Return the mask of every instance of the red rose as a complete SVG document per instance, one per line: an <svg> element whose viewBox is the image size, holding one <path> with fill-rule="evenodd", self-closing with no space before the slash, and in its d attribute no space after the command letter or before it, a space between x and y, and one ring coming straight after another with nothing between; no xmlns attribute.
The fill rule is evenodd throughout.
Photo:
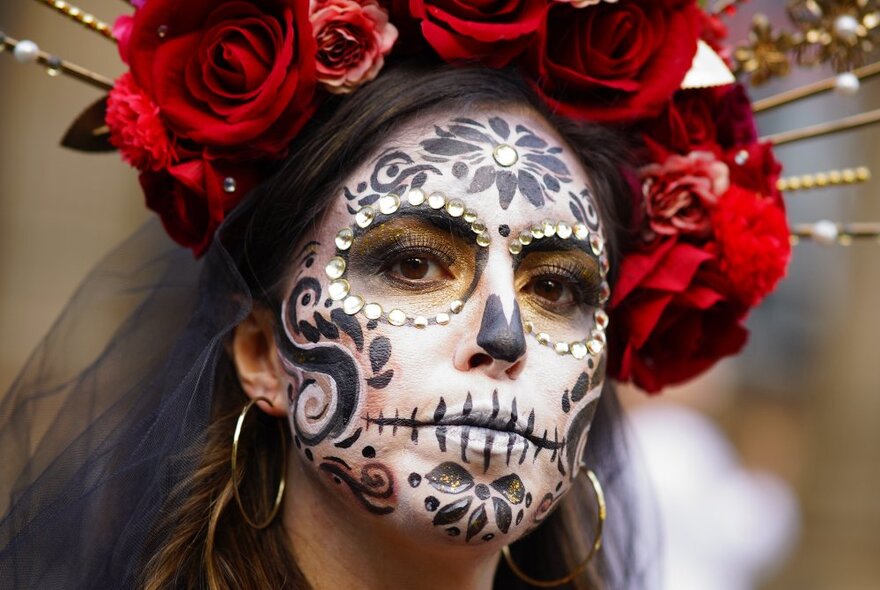
<svg viewBox="0 0 880 590"><path fill-rule="evenodd" d="M711 236L710 212L720 196L729 188L728 167L708 152L692 152L686 156L672 155L661 164L649 164L640 169L646 217L650 230L646 237L652 238L654 234L673 236L679 234L702 238Z"/></svg>
<svg viewBox="0 0 880 590"><path fill-rule="evenodd" d="M638 126L637 131L642 134L655 159L663 159L671 153L686 154L694 150L714 150L717 142L716 109L712 93L703 89L679 90L671 101L657 117L644 121Z"/></svg>
<svg viewBox="0 0 880 590"><path fill-rule="evenodd" d="M313 112L315 84L315 45L308 13L308 2L301 0L218 1L214 0L151 0L136 12L129 42L128 55L131 71L137 83L158 107L169 128L181 138L203 145L216 152L235 147L244 156L282 157L292 139Z"/></svg>
<svg viewBox="0 0 880 590"><path fill-rule="evenodd" d="M384 64L384 56L390 52L398 34L397 29L388 20L388 13L373 0L313 0L311 18L317 43L317 77L329 92L340 94L350 92L361 84L374 79Z"/></svg>
<svg viewBox="0 0 880 590"><path fill-rule="evenodd" d="M230 210L241 200L242 186L251 187L256 185L261 175L258 167L239 163L232 164L216 161L194 159L173 165L162 171L144 171L138 178L145 194L147 207L158 214L168 234L182 246L192 249L197 257L202 255L210 244L214 233ZM225 181L232 173L236 174L236 191L226 191Z"/></svg>
<svg viewBox="0 0 880 590"><path fill-rule="evenodd" d="M621 381L631 381L649 393L656 393L665 386L683 382L706 370L721 358L738 352L746 342L747 332L742 323L748 309L728 297L726 280L717 273L714 254L695 246L672 239L664 239L649 251L629 253L622 261L619 273L620 278L612 291L610 333L609 371L612 376Z"/></svg>
<svg viewBox="0 0 880 590"><path fill-rule="evenodd" d="M656 115L680 86L693 61L700 29L700 11L693 0L630 0L616 3L605 2L580 10L566 3L555 2L549 10L543 29L537 37L532 65L539 89L550 104L567 116L598 121L622 121Z"/></svg>
<svg viewBox="0 0 880 590"><path fill-rule="evenodd" d="M743 303L749 306L757 305L764 296L773 290L780 279L785 275L791 251L790 234L784 211L770 198L733 186L722 198L712 216L712 223L719 252L720 269L728 279L732 289Z"/></svg>
<svg viewBox="0 0 880 590"><path fill-rule="evenodd" d="M547 4L547 0L410 0L409 7L412 16L421 21L422 32L426 40L445 61L477 59L493 67L502 67L524 50L530 38L540 26Z"/></svg>

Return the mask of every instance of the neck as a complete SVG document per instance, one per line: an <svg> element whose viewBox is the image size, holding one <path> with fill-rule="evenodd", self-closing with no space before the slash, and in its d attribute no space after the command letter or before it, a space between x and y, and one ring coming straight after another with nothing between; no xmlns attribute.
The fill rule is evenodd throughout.
<svg viewBox="0 0 880 590"><path fill-rule="evenodd" d="M361 588L368 590L417 587L426 590L455 588L461 590L491 590L499 555L496 550L423 543L400 531L393 531L380 519L387 518L362 511L341 494L329 493L310 471L301 469L300 462L292 458L284 511L284 522L297 564L314 590L345 588Z"/></svg>

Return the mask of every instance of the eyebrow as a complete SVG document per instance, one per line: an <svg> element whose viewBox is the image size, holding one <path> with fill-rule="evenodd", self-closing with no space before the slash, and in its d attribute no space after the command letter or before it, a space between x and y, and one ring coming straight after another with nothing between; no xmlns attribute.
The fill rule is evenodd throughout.
<svg viewBox="0 0 880 590"><path fill-rule="evenodd" d="M594 260L599 258L593 253L589 243L575 238L563 239L557 236L553 236L548 238L534 239L529 245L523 245L520 253L514 256L515 260L520 261L529 254L535 252L576 251L580 251L586 254Z"/></svg>
<svg viewBox="0 0 880 590"><path fill-rule="evenodd" d="M461 217L452 217L443 210L436 210L424 206L414 207L407 204L402 206L396 213L389 215L383 215L366 228L355 227L355 238L369 234L371 230L394 220L410 218L425 222L440 230L445 231L460 238L472 241L476 240L476 235L471 228L471 224L466 221Z"/></svg>

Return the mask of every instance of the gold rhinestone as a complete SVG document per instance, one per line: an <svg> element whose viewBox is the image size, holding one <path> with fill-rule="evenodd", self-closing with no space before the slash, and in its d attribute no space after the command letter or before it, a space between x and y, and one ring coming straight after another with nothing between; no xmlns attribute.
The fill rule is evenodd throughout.
<svg viewBox="0 0 880 590"><path fill-rule="evenodd" d="M390 194L380 198L378 204L379 210L382 214L389 215L394 213L400 208L400 198L394 194Z"/></svg>
<svg viewBox="0 0 880 590"><path fill-rule="evenodd" d="M335 243L338 249L344 251L349 249L352 244L354 236L353 231L349 228L342 228L337 234L335 239Z"/></svg>
<svg viewBox="0 0 880 590"><path fill-rule="evenodd" d="M604 250L604 241L602 237L597 233L592 233L589 240L591 248L594 254L598 256L602 254Z"/></svg>
<svg viewBox="0 0 880 590"><path fill-rule="evenodd" d="M523 245L529 245L533 241L533 237L530 232L524 231L519 236L518 241Z"/></svg>
<svg viewBox="0 0 880 590"><path fill-rule="evenodd" d="M428 198L428 205L433 209L438 210L444 207L446 203L446 198L444 194L440 192L433 192Z"/></svg>
<svg viewBox="0 0 880 590"><path fill-rule="evenodd" d="M457 314L461 312L463 308L464 303L460 300L455 300L450 303L450 309L452 313Z"/></svg>
<svg viewBox="0 0 880 590"><path fill-rule="evenodd" d="M466 209L464 212L463 217L466 222L472 223L478 219L478 214L474 211L470 209Z"/></svg>
<svg viewBox="0 0 880 590"><path fill-rule="evenodd" d="M599 341L591 339L587 343L587 347L589 354L593 356L597 356L602 353L604 347Z"/></svg>
<svg viewBox="0 0 880 590"><path fill-rule="evenodd" d="M445 313L439 313L435 318L436 321L438 325L446 325L450 322L450 318L449 314Z"/></svg>
<svg viewBox="0 0 880 590"><path fill-rule="evenodd" d="M389 323L395 326L402 326L406 321L406 315L402 310L398 309L392 309L388 314L388 319Z"/></svg>
<svg viewBox="0 0 880 590"><path fill-rule="evenodd" d="M610 263L608 257L604 254L599 256L600 272L601 276L604 277L606 276L610 269Z"/></svg>
<svg viewBox="0 0 880 590"><path fill-rule="evenodd" d="M530 321L526 321L523 326L525 332L527 333L531 333L534 329L533 323Z"/></svg>
<svg viewBox="0 0 880 590"><path fill-rule="evenodd" d="M550 340L550 336L546 333L542 332L538 332L540 333L535 334L536 339L539 343L543 345L547 345L548 344Z"/></svg>
<svg viewBox="0 0 880 590"><path fill-rule="evenodd" d="M870 169L864 166L856 167L856 176L859 181L868 181L871 177Z"/></svg>
<svg viewBox="0 0 880 590"><path fill-rule="evenodd" d="M842 176L844 183L849 184L853 184L856 180L856 175L855 170L851 169L852 168L847 168L842 171Z"/></svg>
<svg viewBox="0 0 880 590"><path fill-rule="evenodd" d="M328 293L331 299L335 301L339 301L345 298L350 293L350 285L348 281L344 279L339 279L331 282L328 287Z"/></svg>
<svg viewBox="0 0 880 590"><path fill-rule="evenodd" d="M407 199L410 205L414 206L418 206L424 203L426 199L426 196L423 190L419 188L411 188L407 193Z"/></svg>
<svg viewBox="0 0 880 590"><path fill-rule="evenodd" d="M465 206L463 202L459 199L452 199L446 203L446 210L449 215L456 218L463 215L465 210Z"/></svg>
<svg viewBox="0 0 880 590"><path fill-rule="evenodd" d="M828 185L829 180L827 174L823 172L815 174L816 185L820 187L824 187ZM784 188L779 190L785 190Z"/></svg>
<svg viewBox="0 0 880 590"><path fill-rule="evenodd" d="M777 181L776 186L777 190L782 191L784 191L783 192L788 190L788 183L786 179L784 178L779 178Z"/></svg>
<svg viewBox="0 0 880 590"><path fill-rule="evenodd" d="M342 277L346 268L345 260L341 257L336 256L330 259L325 268L326 275L331 279L338 279Z"/></svg>
<svg viewBox="0 0 880 590"><path fill-rule="evenodd" d="M561 341L554 343L553 347L557 354L564 355L570 353L569 343Z"/></svg>
<svg viewBox="0 0 880 590"><path fill-rule="evenodd" d="M544 237L552 237L556 231L556 226L550 219L546 219L541 222L541 227Z"/></svg>
<svg viewBox="0 0 880 590"><path fill-rule="evenodd" d="M380 318L383 312L381 305L374 303L368 303L363 308L364 315L370 320L376 320Z"/></svg>
<svg viewBox="0 0 880 590"><path fill-rule="evenodd" d="M357 212L355 218L356 222L359 227L364 228L368 227L372 223L375 218L375 210L370 206L366 206Z"/></svg>
<svg viewBox="0 0 880 590"><path fill-rule="evenodd" d="M428 321L426 317L420 316L416 316L413 321L413 325L417 328L426 328L428 325Z"/></svg>
<svg viewBox="0 0 880 590"><path fill-rule="evenodd" d="M486 247L490 245L491 241L490 235L486 231L477 235L476 240L477 244L482 247Z"/></svg>
<svg viewBox="0 0 880 590"><path fill-rule="evenodd" d="M343 310L346 314L350 315L354 315L358 313L364 306L364 300L360 297L356 295L352 295L345 298L343 302Z"/></svg>
<svg viewBox="0 0 880 590"><path fill-rule="evenodd" d="M493 157L498 164L504 167L509 167L515 164L518 159L518 151L513 147L506 144L500 144L493 149Z"/></svg>
<svg viewBox="0 0 880 590"><path fill-rule="evenodd" d="M474 233L478 234L483 233L487 231L487 227L481 220L476 220L471 224L471 228Z"/></svg>
<svg viewBox="0 0 880 590"><path fill-rule="evenodd" d="M600 287L599 300L600 304L606 303L610 297L610 287L607 282L608 281L603 281Z"/></svg>
<svg viewBox="0 0 880 590"><path fill-rule="evenodd" d="M587 346L581 341L580 341L570 343L570 351L573 357L577 359L581 359L585 358L588 353Z"/></svg>
<svg viewBox="0 0 880 590"><path fill-rule="evenodd" d="M603 346L607 344L607 339L604 331L600 329L594 329L591 333L591 338L600 342Z"/></svg>
<svg viewBox="0 0 880 590"><path fill-rule="evenodd" d="M841 184L841 174L839 170L835 170L828 173L829 181L832 184Z"/></svg>
<svg viewBox="0 0 880 590"><path fill-rule="evenodd" d="M801 189L801 181L799 177L792 177L788 179L788 183L789 189L795 191Z"/></svg>
<svg viewBox="0 0 880 590"><path fill-rule="evenodd" d="M573 232L575 237L580 240L584 240L588 239L589 235L589 231L586 225L582 223L576 223L573 228Z"/></svg>
<svg viewBox="0 0 880 590"><path fill-rule="evenodd" d="M544 237L544 234L542 230L541 226L534 226L530 231L531 234L534 239L540 239Z"/></svg>
<svg viewBox="0 0 880 590"><path fill-rule="evenodd" d="M509 252L514 255L520 254L522 250L522 244L518 241L514 241L509 244Z"/></svg>
<svg viewBox="0 0 880 590"><path fill-rule="evenodd" d="M815 187L815 181L813 175L807 174L802 176L801 181L803 188L808 189Z"/></svg>
<svg viewBox="0 0 880 590"><path fill-rule="evenodd" d="M609 324L609 316L604 310L598 309L594 313L594 317L596 325L601 329L606 329Z"/></svg>
<svg viewBox="0 0 880 590"><path fill-rule="evenodd" d="M567 223L561 221L557 223L556 230L556 235L563 239L569 238L572 234L572 227Z"/></svg>

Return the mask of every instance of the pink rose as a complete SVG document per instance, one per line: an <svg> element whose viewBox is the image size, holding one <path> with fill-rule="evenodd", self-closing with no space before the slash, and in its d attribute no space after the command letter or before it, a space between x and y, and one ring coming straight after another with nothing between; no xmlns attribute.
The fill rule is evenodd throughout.
<svg viewBox="0 0 880 590"><path fill-rule="evenodd" d="M374 0L313 0L310 17L318 47L316 57L318 80L332 93L338 94L349 93L362 84L374 79L384 64L384 56L390 52L398 36L398 30L389 22L388 13Z"/></svg>
<svg viewBox="0 0 880 590"><path fill-rule="evenodd" d="M640 169L647 219L650 230L648 237L653 237L650 233L662 235L688 234L697 237L708 237L711 233L710 211L720 197L729 188L729 171L727 165L719 161L710 152L692 152L686 156L672 155L662 164L649 164Z"/></svg>

